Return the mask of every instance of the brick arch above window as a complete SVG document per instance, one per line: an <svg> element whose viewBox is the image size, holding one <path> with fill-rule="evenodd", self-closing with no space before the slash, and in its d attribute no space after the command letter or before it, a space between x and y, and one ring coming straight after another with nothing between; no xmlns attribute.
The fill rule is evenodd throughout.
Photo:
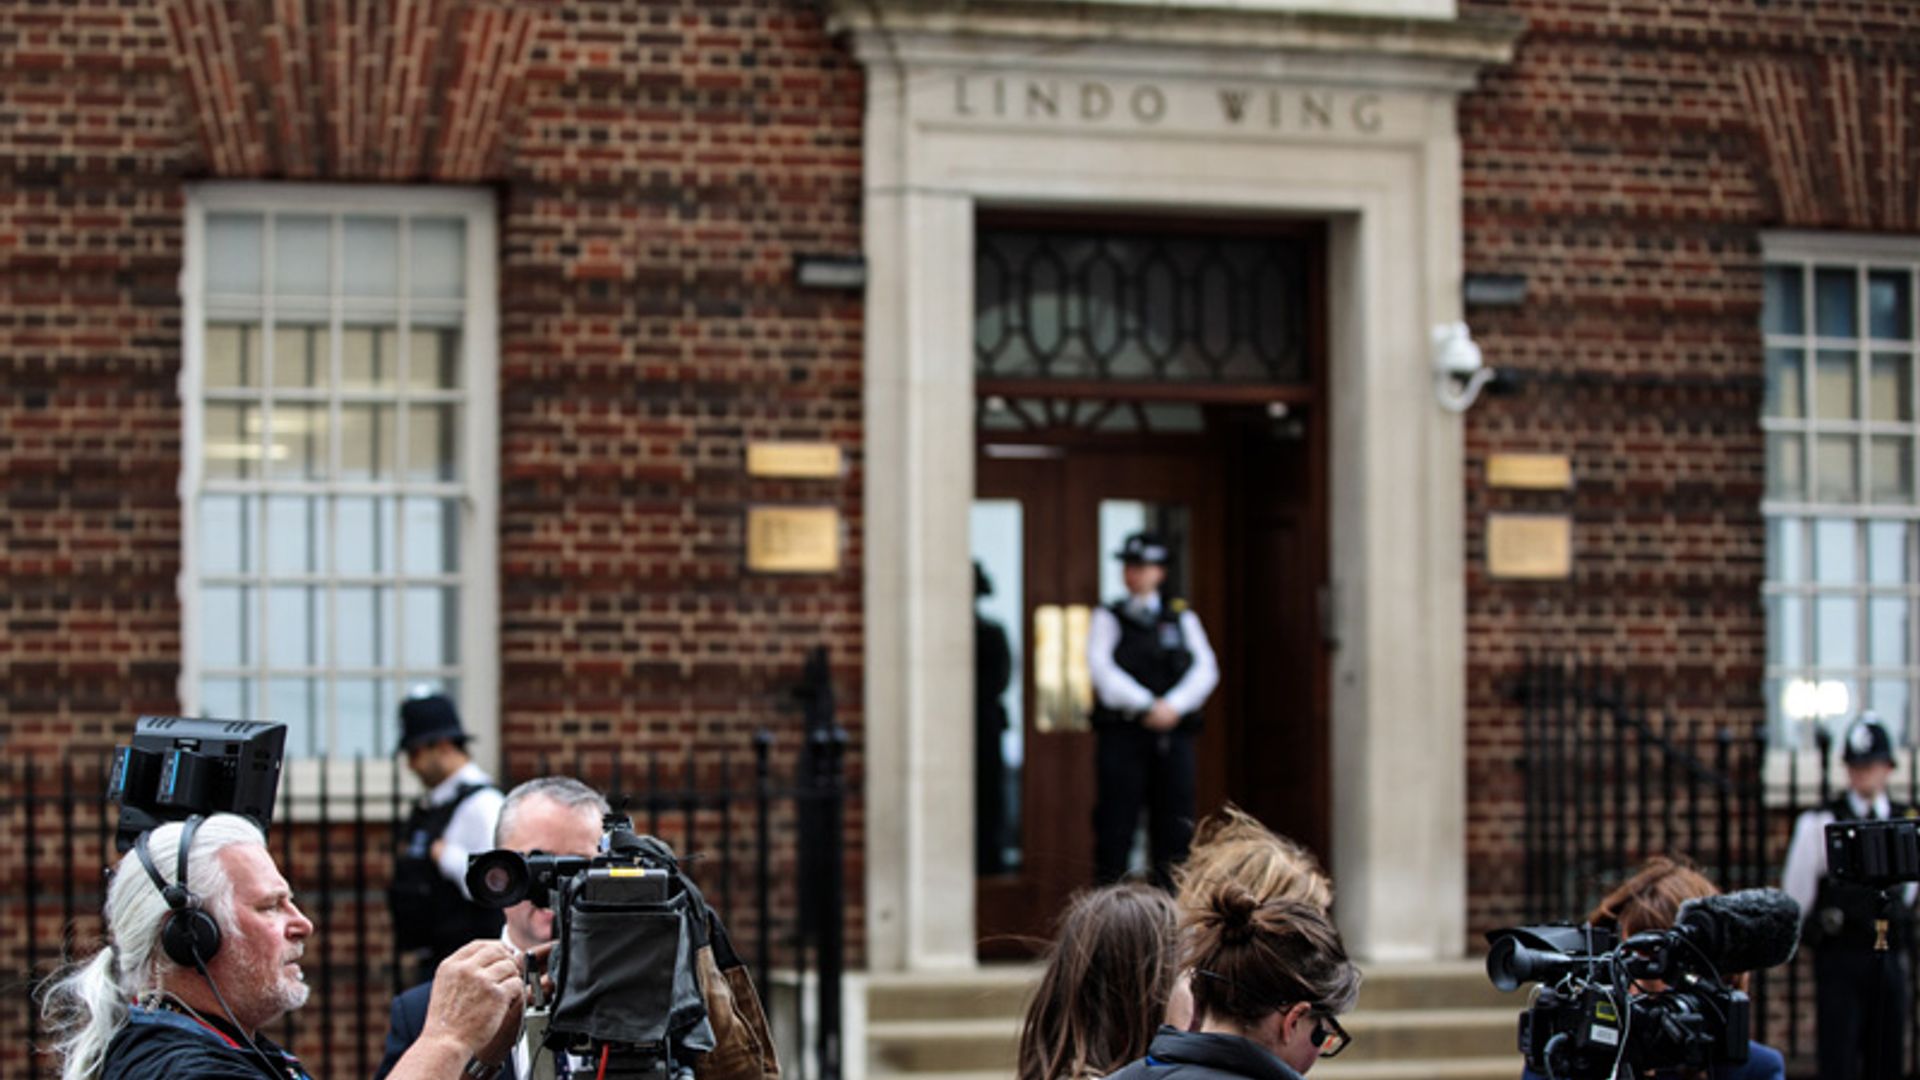
<svg viewBox="0 0 1920 1080"><path fill-rule="evenodd" d="M1764 157L1760 187L1776 221L1784 227L1834 229L1903 233L1920 227L1920 81L1910 57L1793 56L1741 63L1738 82Z"/></svg>

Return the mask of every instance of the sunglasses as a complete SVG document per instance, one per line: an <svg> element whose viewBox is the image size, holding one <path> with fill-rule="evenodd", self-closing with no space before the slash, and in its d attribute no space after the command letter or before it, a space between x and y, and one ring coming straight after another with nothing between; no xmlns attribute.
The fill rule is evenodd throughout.
<svg viewBox="0 0 1920 1080"><path fill-rule="evenodd" d="M1316 1004L1309 1015L1315 1019L1310 1035L1318 1049L1318 1055L1322 1058L1331 1058L1336 1056L1351 1044L1353 1038L1339 1023L1336 1017Z"/></svg>

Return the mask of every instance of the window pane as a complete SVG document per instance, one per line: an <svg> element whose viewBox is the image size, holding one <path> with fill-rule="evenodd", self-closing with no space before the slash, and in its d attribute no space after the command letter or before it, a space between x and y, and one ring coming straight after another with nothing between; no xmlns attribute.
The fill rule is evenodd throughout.
<svg viewBox="0 0 1920 1080"><path fill-rule="evenodd" d="M390 573L395 566L394 550L395 538L393 499L367 496L342 496L337 498L335 508L336 550L336 574L344 576L367 576Z"/></svg>
<svg viewBox="0 0 1920 1080"><path fill-rule="evenodd" d="M1868 388L1868 415L1871 420L1904 422L1912 420L1911 361L1906 354L1875 353L1870 360L1870 380Z"/></svg>
<svg viewBox="0 0 1920 1080"><path fill-rule="evenodd" d="M268 589L268 609L265 617L267 658L270 665L277 667L305 668L319 666L322 661L318 644L325 639L321 589L309 586L279 586Z"/></svg>
<svg viewBox="0 0 1920 1080"><path fill-rule="evenodd" d="M392 218L348 217L344 224L343 281L346 296L396 298L398 291L398 222Z"/></svg>
<svg viewBox="0 0 1920 1080"><path fill-rule="evenodd" d="M1767 560L1767 579L1772 582L1791 584L1805 580L1805 553L1803 520L1796 518L1773 518L1768 521Z"/></svg>
<svg viewBox="0 0 1920 1080"><path fill-rule="evenodd" d="M255 295L261 291L264 229L261 214L210 214L207 218L206 254L207 260L207 289L212 294Z"/></svg>
<svg viewBox="0 0 1920 1080"><path fill-rule="evenodd" d="M1814 580L1823 584L1855 584L1857 580L1857 559L1853 521L1846 519L1822 519L1815 523L1815 569Z"/></svg>
<svg viewBox="0 0 1920 1080"><path fill-rule="evenodd" d="M218 677L209 677L201 679L199 714L204 717L220 719L251 719L256 714L251 701L251 680L242 678Z"/></svg>
<svg viewBox="0 0 1920 1080"><path fill-rule="evenodd" d="M459 663L458 606L458 589L451 587L412 587L405 590L403 615L404 623L403 662L406 666L424 668L450 666Z"/></svg>
<svg viewBox="0 0 1920 1080"><path fill-rule="evenodd" d="M396 634L396 615L394 593L390 588L350 586L340 586L335 595L337 632L335 640L334 663L336 667L346 669L375 669L391 666L395 659L393 652Z"/></svg>
<svg viewBox="0 0 1920 1080"><path fill-rule="evenodd" d="M385 479L392 476L397 439L397 408L389 405L359 404L342 404L340 414L341 423L340 440L341 479L351 481Z"/></svg>
<svg viewBox="0 0 1920 1080"><path fill-rule="evenodd" d="M341 384L343 389L361 391L394 389L398 383L397 328L390 326L359 326L345 326L342 339Z"/></svg>
<svg viewBox="0 0 1920 1080"><path fill-rule="evenodd" d="M1856 393L1857 369L1855 356L1852 352L1825 350L1817 353L1815 389L1815 415L1821 419L1851 420L1858 418Z"/></svg>
<svg viewBox="0 0 1920 1080"><path fill-rule="evenodd" d="M253 324L233 323L212 323L206 327L204 337L205 365L205 383L208 389L252 388L258 384L258 359L259 327Z"/></svg>
<svg viewBox="0 0 1920 1080"><path fill-rule="evenodd" d="M1869 602L1869 664L1876 667L1899 667L1907 664L1909 655L1909 601L1904 597L1874 597Z"/></svg>
<svg viewBox="0 0 1920 1080"><path fill-rule="evenodd" d="M1816 662L1819 666L1848 668L1857 666L1859 661L1858 625L1859 603L1853 596L1821 596L1815 599L1815 646Z"/></svg>
<svg viewBox="0 0 1920 1080"><path fill-rule="evenodd" d="M1876 338L1894 340L1910 340L1912 335L1909 275L1903 271L1871 271L1869 275L1869 308L1871 335Z"/></svg>
<svg viewBox="0 0 1920 1080"><path fill-rule="evenodd" d="M303 403L283 403L275 406L272 415L272 429L268 474L276 478L319 480L327 474L326 449L327 410L324 405Z"/></svg>
<svg viewBox="0 0 1920 1080"><path fill-rule="evenodd" d="M260 455L258 420L258 407L252 404L208 402L205 407L204 423L203 458L205 476L210 479L246 479L255 475L255 467Z"/></svg>
<svg viewBox="0 0 1920 1080"><path fill-rule="evenodd" d="M275 221L274 247L275 293L280 296L325 297L330 291L329 233L331 224L326 216L296 215L278 215Z"/></svg>
<svg viewBox="0 0 1920 1080"><path fill-rule="evenodd" d="M460 567L459 548L459 500L408 498L404 507L405 554L403 573L409 576L427 576L458 573Z"/></svg>
<svg viewBox="0 0 1920 1080"><path fill-rule="evenodd" d="M1912 690L1910 682L1904 679L1876 679L1871 682L1871 700L1867 704L1879 717L1888 728L1894 742L1898 745L1904 745L1907 741L1907 733L1910 729Z"/></svg>
<svg viewBox="0 0 1920 1080"><path fill-rule="evenodd" d="M1768 266L1765 272L1765 293L1763 321L1764 332L1770 334L1799 335L1804 333L1803 296L1803 270L1798 266Z"/></svg>
<svg viewBox="0 0 1920 1080"><path fill-rule="evenodd" d="M271 496L267 498L266 560L269 573L277 576L319 574L325 570L323 527L318 500L307 496Z"/></svg>
<svg viewBox="0 0 1920 1080"><path fill-rule="evenodd" d="M1911 502L1913 497L1912 454L1911 438L1903 437L1876 437L1869 440L1872 490L1872 501L1890 503Z"/></svg>
<svg viewBox="0 0 1920 1080"><path fill-rule="evenodd" d="M1798 596L1783 595L1771 598L1768 607L1768 663L1775 666L1800 667L1806 663L1805 636L1805 599Z"/></svg>
<svg viewBox="0 0 1920 1080"><path fill-rule="evenodd" d="M206 494L201 497L198 535L196 539L200 555L199 562L202 573L215 576L241 575L252 571L257 540L257 507L253 497L240 495Z"/></svg>
<svg viewBox="0 0 1920 1080"><path fill-rule="evenodd" d="M379 758L390 755L398 738L389 739L386 729L386 717L397 710L385 707L386 686L381 680L369 678L340 678L334 684L333 740L330 750L334 756Z"/></svg>
<svg viewBox="0 0 1920 1080"><path fill-rule="evenodd" d="M1868 581L1876 585L1898 585L1914 580L1910 570L1909 526L1904 522L1875 521L1868 523L1869 569Z"/></svg>
<svg viewBox="0 0 1920 1080"><path fill-rule="evenodd" d="M464 294L464 223L457 219L419 219L412 222L411 269L410 291L413 296L427 298L458 298Z"/></svg>
<svg viewBox="0 0 1920 1080"><path fill-rule="evenodd" d="M1804 388L1802 374L1802 351L1796 348L1767 349L1767 381L1765 405L1765 415L1784 418L1801 418L1804 414Z"/></svg>
<svg viewBox="0 0 1920 1080"><path fill-rule="evenodd" d="M202 665L213 669L246 667L253 663L253 589L246 586L209 585L200 589L200 648Z"/></svg>
<svg viewBox="0 0 1920 1080"><path fill-rule="evenodd" d="M284 749L289 756L312 756L326 751L316 739L316 722L319 716L318 684L316 679L280 676L267 681L266 714L262 719L282 723L288 727Z"/></svg>
<svg viewBox="0 0 1920 1080"><path fill-rule="evenodd" d="M1797 433L1769 433L1767 437L1768 463L1768 492L1770 496L1795 500L1804 499L1807 494L1807 482L1804 457L1805 451L1805 439Z"/></svg>
<svg viewBox="0 0 1920 1080"><path fill-rule="evenodd" d="M308 389L326 387L330 381L329 332L325 326L283 324L275 327L273 355L273 384L277 389Z"/></svg>
<svg viewBox="0 0 1920 1080"><path fill-rule="evenodd" d="M460 384L460 333L456 328L421 328L417 326L410 332L408 363L409 369L409 385L415 389L457 389Z"/></svg>
<svg viewBox="0 0 1920 1080"><path fill-rule="evenodd" d="M1823 337L1850 338L1857 336L1856 271L1852 268L1823 267L1816 270L1816 326L1818 335Z"/></svg>
<svg viewBox="0 0 1920 1080"><path fill-rule="evenodd" d="M1816 439L1816 471L1815 500L1827 502L1849 502L1859 498L1857 443L1853 436L1821 436Z"/></svg>
<svg viewBox="0 0 1920 1080"><path fill-rule="evenodd" d="M408 457L405 476L408 480L447 481L458 479L458 407L450 404L440 405L414 405L409 407Z"/></svg>

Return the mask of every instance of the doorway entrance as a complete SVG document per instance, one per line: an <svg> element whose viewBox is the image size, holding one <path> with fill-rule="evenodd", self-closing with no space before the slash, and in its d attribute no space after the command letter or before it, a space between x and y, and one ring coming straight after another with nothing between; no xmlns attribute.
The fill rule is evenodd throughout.
<svg viewBox="0 0 1920 1080"><path fill-rule="evenodd" d="M1328 637L1323 624L1328 576L1325 428L1321 396L1320 241L1311 228L1259 229L991 219L982 223L977 356L976 485L969 536L976 565L976 912L982 959L1028 955L1044 940L1071 892L1093 882L1094 741L1085 639L1091 610L1124 594L1114 553L1133 531L1159 532L1172 548L1167 590L1191 602L1219 658L1222 679L1207 705L1196 755L1200 815L1231 801L1322 854L1329 855ZM1153 324L1153 292L1171 287L1165 323ZM1208 310L1230 328L1204 342ZM1073 378L1048 367L1061 354Z"/></svg>

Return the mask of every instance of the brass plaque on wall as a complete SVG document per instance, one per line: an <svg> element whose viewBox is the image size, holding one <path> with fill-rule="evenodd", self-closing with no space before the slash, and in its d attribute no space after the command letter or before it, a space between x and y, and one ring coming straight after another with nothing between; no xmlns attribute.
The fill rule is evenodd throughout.
<svg viewBox="0 0 1920 1080"><path fill-rule="evenodd" d="M1571 459L1566 455L1538 454L1494 454L1489 457L1487 465L1487 481L1490 487L1543 490L1564 490L1572 487Z"/></svg>
<svg viewBox="0 0 1920 1080"><path fill-rule="evenodd" d="M1571 577L1571 519L1563 515L1492 514L1488 517L1486 539L1489 571L1494 578L1536 580L1556 580Z"/></svg>
<svg viewBox="0 0 1920 1080"><path fill-rule="evenodd" d="M750 507L747 512L747 566L750 571L773 573L822 573L835 571L839 568L840 522L838 511L830 507Z"/></svg>
<svg viewBox="0 0 1920 1080"><path fill-rule="evenodd" d="M752 477L832 479L839 478L843 470L843 455L839 444L825 442L751 442L747 448L747 473Z"/></svg>

